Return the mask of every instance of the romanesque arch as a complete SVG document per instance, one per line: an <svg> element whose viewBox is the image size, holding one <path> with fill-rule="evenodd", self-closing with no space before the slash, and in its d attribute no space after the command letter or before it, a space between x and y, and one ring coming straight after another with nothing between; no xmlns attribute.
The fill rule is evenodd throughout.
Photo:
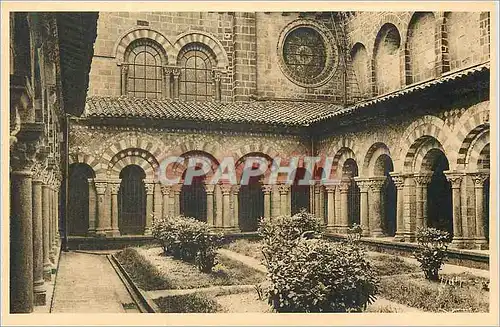
<svg viewBox="0 0 500 327"><path fill-rule="evenodd" d="M129 149L124 149L115 154L110 160L107 165L107 170L106 172L107 176L117 178L120 174L122 170L126 167L130 165L135 165L141 168L144 172L146 177L151 180L154 180L156 171L159 167L159 164L156 158L148 151L143 149L137 148L127 148Z"/></svg>
<svg viewBox="0 0 500 327"><path fill-rule="evenodd" d="M385 23L380 29L375 39L373 58L373 74L375 82L374 92L379 95L399 89L401 85L400 61L402 48L401 35L397 27L391 23Z"/></svg>
<svg viewBox="0 0 500 327"><path fill-rule="evenodd" d="M371 59L367 51L365 46L360 42L355 43L350 52L352 63L354 70L355 75L361 97L365 98L371 96Z"/></svg>
<svg viewBox="0 0 500 327"><path fill-rule="evenodd" d="M377 167L376 168L377 160L383 155L388 155L386 156L391 157L390 151L388 147L385 143L377 142L371 145L366 154L364 158L362 170L362 176L378 176Z"/></svg>
<svg viewBox="0 0 500 327"><path fill-rule="evenodd" d="M137 40L142 39L148 39L153 41L159 44L167 54L172 46L168 40L164 35L157 31L148 27L141 27L139 28L134 28L123 33L116 43L113 49L112 55L114 55L118 63L120 64L125 61L125 54L127 50L131 43ZM165 65L174 63L175 61L170 60L170 56L168 56L168 62L164 62Z"/></svg>

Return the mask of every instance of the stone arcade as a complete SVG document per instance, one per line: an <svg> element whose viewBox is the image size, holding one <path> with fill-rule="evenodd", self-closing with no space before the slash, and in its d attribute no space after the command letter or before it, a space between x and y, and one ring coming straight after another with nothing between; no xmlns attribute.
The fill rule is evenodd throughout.
<svg viewBox="0 0 500 327"><path fill-rule="evenodd" d="M255 232L259 216L268 219L307 208L323 221L330 234L344 234L352 223L362 224L364 237L413 242L417 227L430 226L450 231L456 248L487 249L489 212L489 91L490 85L489 12L330 12L288 13L202 12L178 13L170 12L134 13L100 12L84 113L69 120L69 192L68 233L72 242L93 239L118 239L126 236L149 235L153 216L186 214L228 233ZM266 178L252 178L249 185L206 184L222 160L233 156L238 178L242 175L244 158L258 156L270 163L279 156L284 167L292 156L334 157L330 179L337 181L324 186L319 182L324 168L320 162L314 170L315 185L266 184ZM41 241L35 217L57 217L57 208L57 199L61 174L48 175L39 181L24 169L11 171L13 194L11 211L26 218L22 221L33 225L33 243ZM163 159L168 156L203 157L211 162L212 172L188 185L160 185L155 173ZM52 245L57 243L57 227L47 227L47 254L42 257L49 268ZM301 160L296 171L296 182L308 172ZM184 178L185 165L176 165L173 172ZM39 97L31 96L34 118ZM51 219L47 226L55 226L57 219ZM19 232L32 228L19 225Z"/></svg>

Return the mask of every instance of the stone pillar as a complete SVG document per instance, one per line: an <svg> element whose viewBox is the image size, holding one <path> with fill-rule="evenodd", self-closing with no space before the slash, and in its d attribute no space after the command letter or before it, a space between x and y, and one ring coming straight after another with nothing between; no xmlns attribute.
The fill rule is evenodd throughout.
<svg viewBox="0 0 500 327"><path fill-rule="evenodd" d="M49 220L49 257L51 264L51 271L55 268L54 265L56 260L55 259L55 250L53 246L54 238L55 238L54 231L54 203L53 199L54 195L52 184L51 182L48 186L48 198Z"/></svg>
<svg viewBox="0 0 500 327"><path fill-rule="evenodd" d="M318 219L319 219L326 224L328 223L327 217L325 217L325 192L323 186L324 185L318 184L319 192L319 212Z"/></svg>
<svg viewBox="0 0 500 327"><path fill-rule="evenodd" d="M461 184L463 177L462 173L447 171L445 173L446 177L451 184L452 192L453 216L453 233L452 246L459 248L463 247L464 243L462 231L461 206Z"/></svg>
<svg viewBox="0 0 500 327"><path fill-rule="evenodd" d="M475 238L475 246L479 249L488 249L488 241L485 236L485 222L483 197L484 187L483 189L484 183L489 176L488 174L484 173L478 173L471 175L474 182L475 200Z"/></svg>
<svg viewBox="0 0 500 327"><path fill-rule="evenodd" d="M427 224L426 219L427 213L426 215L427 207L427 187L431 180L431 175L425 174L414 175L416 186L416 230L425 227Z"/></svg>
<svg viewBox="0 0 500 327"><path fill-rule="evenodd" d="M173 209L174 216L179 216L180 214L180 195L182 187L182 184L177 184L173 186L174 199L173 203L174 211Z"/></svg>
<svg viewBox="0 0 500 327"><path fill-rule="evenodd" d="M313 209L312 211L317 219L320 219L320 185L319 183L315 185L314 186L314 198Z"/></svg>
<svg viewBox="0 0 500 327"><path fill-rule="evenodd" d="M214 214L214 192L215 186L212 184L204 184L205 188L207 200L207 224L211 227L215 227Z"/></svg>
<svg viewBox="0 0 500 327"><path fill-rule="evenodd" d="M43 254L44 270L43 274L46 281L51 281L52 273L52 264L50 260L50 209L49 205L50 199L49 192L50 192L48 184L42 184L42 203L43 235Z"/></svg>
<svg viewBox="0 0 500 327"><path fill-rule="evenodd" d="M355 177L356 182L360 190L360 223L362 230L362 236L369 236L370 234L369 204L368 199L368 192L370 184L368 180Z"/></svg>
<svg viewBox="0 0 500 327"><path fill-rule="evenodd" d="M370 193L369 206L369 212L370 216L369 220L371 224L370 229L370 235L373 237L384 237L382 226L382 219L381 215L382 211L381 200L381 191L387 177L383 176L384 177L370 177L369 181L371 194Z"/></svg>
<svg viewBox="0 0 500 327"><path fill-rule="evenodd" d="M154 205L153 201L154 193L154 188L155 184L152 182L145 182L146 192L146 216L144 235L151 235L152 233L152 229L151 231L152 225L153 205Z"/></svg>
<svg viewBox="0 0 500 327"><path fill-rule="evenodd" d="M172 98L171 97L171 91L170 87L172 68L170 67L163 67L164 79L164 84L162 88L162 97L168 99ZM164 213L164 217L166 215L165 211Z"/></svg>
<svg viewBox="0 0 500 327"><path fill-rule="evenodd" d="M104 181L100 181L95 183L97 196L97 206L98 218L96 232L97 236L105 237L107 233L111 228L109 213L106 209L106 192L108 185L108 183Z"/></svg>
<svg viewBox="0 0 500 327"><path fill-rule="evenodd" d="M341 219L341 190L340 185L337 185L336 189L335 187L335 194L334 198L335 204L335 214L334 225L337 232L338 232L338 226L340 225Z"/></svg>
<svg viewBox="0 0 500 327"><path fill-rule="evenodd" d="M349 226L348 211L348 192L351 181L349 180L343 180L338 187L340 191L340 207L341 205L340 214L340 219L336 222L338 222L338 229L337 231L342 234L348 233L347 232L347 230Z"/></svg>
<svg viewBox="0 0 500 327"><path fill-rule="evenodd" d="M55 264L57 253L58 253L57 248L57 226L58 226L57 222L58 218L57 211L57 194L55 188L56 188L56 184L54 183L52 187L52 195L51 199L52 203L52 217L53 221L52 226L52 242L51 246L53 250L54 256L54 262Z"/></svg>
<svg viewBox="0 0 500 327"><path fill-rule="evenodd" d="M403 240L405 232L404 217L403 212L404 212L403 203L404 198L403 194L404 190L404 176L397 174L391 174L394 183L397 190L397 194L396 199L397 203L396 216L396 233L394 239L398 241Z"/></svg>
<svg viewBox="0 0 500 327"><path fill-rule="evenodd" d="M231 209L230 205L231 185L227 184L222 184L221 186L222 198L223 205L222 212L222 227L224 228L228 228L232 227L230 225L232 217Z"/></svg>
<svg viewBox="0 0 500 327"><path fill-rule="evenodd" d="M404 195L403 200L403 212L404 228L404 232L405 238L411 241L414 239L414 230L413 226L414 226L413 216L415 203L414 202L413 191L414 187L413 176L414 175L410 174L409 175L405 175L403 195Z"/></svg>
<svg viewBox="0 0 500 327"><path fill-rule="evenodd" d="M273 187L271 195L272 199L271 206L271 214L272 218L274 218L280 216L281 212L280 195L279 189L278 185L274 184Z"/></svg>
<svg viewBox="0 0 500 327"><path fill-rule="evenodd" d="M12 171L10 177L11 177L10 238L10 313L29 313L33 311L34 294L33 293L33 235L32 216L33 212L32 183L32 171Z"/></svg>
<svg viewBox="0 0 500 327"><path fill-rule="evenodd" d="M175 68L172 70L173 78L173 96L175 100L177 100L179 99L179 95L180 83L179 79L181 71L177 68Z"/></svg>
<svg viewBox="0 0 500 327"><path fill-rule="evenodd" d="M232 187L233 197L233 207L232 218L231 227L239 230L239 195L240 185L235 185Z"/></svg>
<svg viewBox="0 0 500 327"><path fill-rule="evenodd" d="M289 210L288 195L290 189L290 185L285 184L281 184L278 186L280 197L280 209L281 215L287 215L289 214Z"/></svg>
<svg viewBox="0 0 500 327"><path fill-rule="evenodd" d="M44 273L43 248L43 233L42 202L42 180L36 179L32 181L33 211L32 213L33 217L32 227L33 235L33 268L34 290L34 305L45 305L46 301L46 292L44 284L44 278L43 271Z"/></svg>
<svg viewBox="0 0 500 327"><path fill-rule="evenodd" d="M335 190L337 186L335 185L325 185L325 190L327 194L327 231L331 232L335 232L336 227L335 222Z"/></svg>
<svg viewBox="0 0 500 327"><path fill-rule="evenodd" d="M163 208L162 201L163 203L163 198L161 188L161 184L157 181L154 185L153 203L154 203L153 207L154 217L157 218L161 218L163 215L163 211L162 213Z"/></svg>
<svg viewBox="0 0 500 327"><path fill-rule="evenodd" d="M164 218L170 215L171 215L171 208L169 199L170 199L171 188L173 188L169 185L161 185L162 201L162 217Z"/></svg>
<svg viewBox="0 0 500 327"><path fill-rule="evenodd" d="M223 227L223 204L221 186L220 184L216 184L214 189L215 201L215 227L219 228Z"/></svg>
<svg viewBox="0 0 500 327"><path fill-rule="evenodd" d="M59 192L61 184L59 180L58 182L55 189L55 206L56 226L56 230L55 228L56 236L56 241L55 245L58 250L59 248L61 243L60 222L61 217L60 216L59 204L60 202L60 196Z"/></svg>
<svg viewBox="0 0 500 327"><path fill-rule="evenodd" d="M110 184L111 198L111 236L115 237L116 236L120 236L119 224L118 221L119 217L118 210L118 194L120 186L120 181L118 180Z"/></svg>
<svg viewBox="0 0 500 327"><path fill-rule="evenodd" d="M96 233L97 212L96 203L95 193L94 180L93 178L89 178L88 180L89 196L89 222L88 235L91 236L95 235Z"/></svg>
<svg viewBox="0 0 500 327"><path fill-rule="evenodd" d="M264 220L269 221L271 217L271 199L272 185L264 184L262 185L262 189L264 196Z"/></svg>

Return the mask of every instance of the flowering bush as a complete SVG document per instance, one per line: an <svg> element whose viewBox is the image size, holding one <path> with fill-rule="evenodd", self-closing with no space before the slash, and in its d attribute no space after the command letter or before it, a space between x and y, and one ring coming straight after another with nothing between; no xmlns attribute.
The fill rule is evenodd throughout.
<svg viewBox="0 0 500 327"><path fill-rule="evenodd" d="M217 233L212 232L207 224L190 217L178 216L176 217L157 218L153 219L152 230L153 237L159 241L166 255L171 255L175 258L195 263L202 272L210 272L216 262L216 252L222 243L222 235Z"/></svg>
<svg viewBox="0 0 500 327"><path fill-rule="evenodd" d="M450 241L450 233L434 228L419 228L417 231L417 241L421 247L420 251L415 251L414 255L425 275L426 279L434 281L438 281L439 279L438 273L442 266L446 257L446 252L448 244Z"/></svg>
<svg viewBox="0 0 500 327"><path fill-rule="evenodd" d="M341 312L360 311L373 301L378 289L378 280L374 271L365 257L364 251L354 243L334 243L321 239L322 235L321 223L311 214L302 212L291 217L285 216L275 219L271 222L262 222L258 230L263 238L263 251L268 272L270 287L267 292L269 304L278 312Z"/></svg>

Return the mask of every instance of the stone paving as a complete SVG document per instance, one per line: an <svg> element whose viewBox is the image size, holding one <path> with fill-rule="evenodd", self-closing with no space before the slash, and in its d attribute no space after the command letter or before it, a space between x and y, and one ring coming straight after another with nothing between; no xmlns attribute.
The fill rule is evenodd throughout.
<svg viewBox="0 0 500 327"><path fill-rule="evenodd" d="M51 312L56 313L124 313L128 312L135 313L140 312L136 309L130 309L133 301L123 284L109 262L106 256L86 253L68 252L62 252L60 258L59 269L55 286L53 303Z"/></svg>

